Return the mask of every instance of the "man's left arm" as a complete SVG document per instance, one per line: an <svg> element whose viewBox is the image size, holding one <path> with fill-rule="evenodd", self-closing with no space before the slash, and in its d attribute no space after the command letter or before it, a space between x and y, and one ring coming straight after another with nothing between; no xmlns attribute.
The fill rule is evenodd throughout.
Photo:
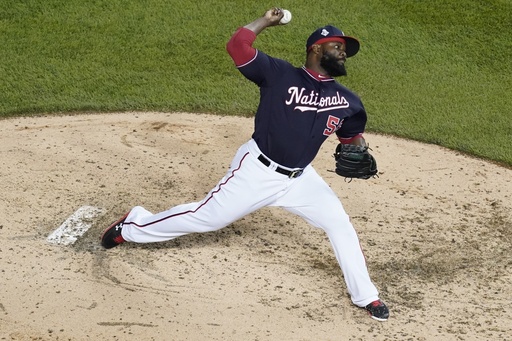
<svg viewBox="0 0 512 341"><path fill-rule="evenodd" d="M348 178L370 179L378 174L376 159L368 151L369 148L363 135L367 119L366 112L363 110L357 114L344 121L341 129L336 132L338 139L340 143L336 147L334 155L337 174Z"/></svg>

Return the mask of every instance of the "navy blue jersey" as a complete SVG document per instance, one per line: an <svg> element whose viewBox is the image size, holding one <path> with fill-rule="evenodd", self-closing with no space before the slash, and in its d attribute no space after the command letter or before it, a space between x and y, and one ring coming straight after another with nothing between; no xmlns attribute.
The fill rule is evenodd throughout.
<svg viewBox="0 0 512 341"><path fill-rule="evenodd" d="M298 68L283 60L271 57L260 51L256 50L254 57L246 63L237 66L241 73L260 87L260 102L255 117L255 129L252 137L257 143L262 152L272 160L284 166L292 168L303 168L312 162L326 138L335 132L340 138L349 138L363 133L367 118L365 110L359 97L348 89L329 77L323 77L308 70L304 67Z"/></svg>

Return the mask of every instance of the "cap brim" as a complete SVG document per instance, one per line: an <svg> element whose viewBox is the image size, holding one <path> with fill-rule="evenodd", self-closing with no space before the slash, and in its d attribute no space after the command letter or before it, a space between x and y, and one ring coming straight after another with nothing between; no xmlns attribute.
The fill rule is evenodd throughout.
<svg viewBox="0 0 512 341"><path fill-rule="evenodd" d="M359 49L360 49L360 45L359 41L355 38L347 36L340 36L345 40L346 44L345 45L347 57L349 57L353 56L358 53Z"/></svg>

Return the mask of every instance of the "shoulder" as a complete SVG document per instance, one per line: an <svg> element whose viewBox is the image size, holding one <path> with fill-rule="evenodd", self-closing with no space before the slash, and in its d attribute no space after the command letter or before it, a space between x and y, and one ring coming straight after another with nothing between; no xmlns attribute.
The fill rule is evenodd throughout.
<svg viewBox="0 0 512 341"><path fill-rule="evenodd" d="M343 94L344 97L351 102L356 103L362 103L361 97L354 91L350 89L344 85L336 81L335 83L335 87L339 93Z"/></svg>

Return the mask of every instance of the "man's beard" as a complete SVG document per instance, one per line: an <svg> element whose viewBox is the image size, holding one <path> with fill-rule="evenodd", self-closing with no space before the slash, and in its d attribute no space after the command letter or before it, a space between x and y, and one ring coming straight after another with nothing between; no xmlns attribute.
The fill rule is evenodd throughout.
<svg viewBox="0 0 512 341"><path fill-rule="evenodd" d="M332 77L344 76L348 75L344 64L340 64L339 61L332 56L327 54L323 54L321 58L320 63L321 67Z"/></svg>

